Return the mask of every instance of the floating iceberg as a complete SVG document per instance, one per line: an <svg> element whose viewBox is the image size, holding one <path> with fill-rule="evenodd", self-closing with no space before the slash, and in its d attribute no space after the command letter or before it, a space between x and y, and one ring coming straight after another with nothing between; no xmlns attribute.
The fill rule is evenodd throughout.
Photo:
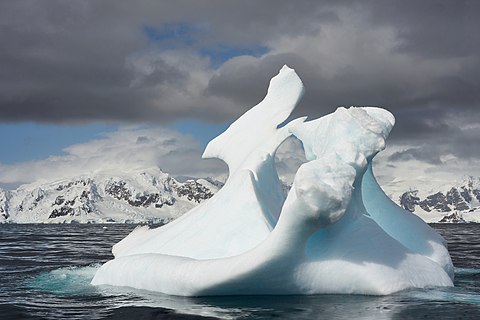
<svg viewBox="0 0 480 320"><path fill-rule="evenodd" d="M432 286L452 286L453 268L444 239L420 219L397 206L385 195L374 178L371 165L373 157L385 147L385 140L394 124L394 118L388 111L378 108L339 108L333 113L312 121L300 118L283 125L304 93L303 83L294 71L285 65L272 80L265 99L240 117L223 133L209 143L203 156L220 158L229 165L229 178L223 188L213 197L167 225L154 229L139 227L112 248L115 258L99 268L91 283L95 285L125 286L183 296L257 294L319 294L323 293L384 295L408 288L420 288ZM275 153L280 144L292 134L302 141L307 160L297 171L292 187L285 200L274 164Z"/></svg>

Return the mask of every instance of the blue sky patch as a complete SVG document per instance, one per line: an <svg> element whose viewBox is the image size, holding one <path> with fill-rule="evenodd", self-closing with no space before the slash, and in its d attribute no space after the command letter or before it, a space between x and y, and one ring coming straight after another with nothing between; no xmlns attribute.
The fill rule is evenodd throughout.
<svg viewBox="0 0 480 320"><path fill-rule="evenodd" d="M214 47L204 48L200 50L200 53L205 56L207 56L211 59L212 65L215 68L219 67L222 64L233 57L246 55L251 56L258 57L268 53L269 49L263 46L241 47L230 46L226 45L220 45Z"/></svg>
<svg viewBox="0 0 480 320"><path fill-rule="evenodd" d="M219 123L221 124L202 122L204 121L192 120L179 120L168 126L170 128L192 136L199 141L200 145L204 148L208 143L211 140L220 134L227 129L231 122Z"/></svg>
<svg viewBox="0 0 480 320"><path fill-rule="evenodd" d="M0 135L2 138L2 147L4 151L0 153L0 163L9 164L20 162L44 159L53 155L60 155L64 154L63 149L71 145L81 143L95 139L101 138L105 133L115 131L117 127L110 125L102 124L80 125L53 125L29 123L13 123L11 124L0 124ZM15 152L8 152L13 149Z"/></svg>
<svg viewBox="0 0 480 320"><path fill-rule="evenodd" d="M267 47L259 45L246 46L234 46L226 44L219 44L203 47L196 37L205 32L205 29L197 25L185 23L172 23L170 24L165 24L160 27L146 26L143 27L143 33L152 44L158 44L162 46L162 49L167 49L166 46L185 45L194 49L198 50L200 55L208 57L211 61L212 67L217 68L226 61L234 57L246 55L251 56L258 57L265 54L270 50Z"/></svg>
<svg viewBox="0 0 480 320"><path fill-rule="evenodd" d="M170 41L175 41L180 43L184 45L192 45L194 42L194 35L202 30L200 27L191 24L183 23L176 23L174 24L165 24L160 27L146 26L143 27L143 32L150 42L155 43Z"/></svg>

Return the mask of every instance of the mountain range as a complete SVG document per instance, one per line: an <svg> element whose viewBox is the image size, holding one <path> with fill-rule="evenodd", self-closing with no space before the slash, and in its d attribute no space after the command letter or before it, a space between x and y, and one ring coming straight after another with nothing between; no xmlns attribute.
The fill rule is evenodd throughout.
<svg viewBox="0 0 480 320"><path fill-rule="evenodd" d="M212 197L223 184L212 179L192 179L180 182L158 168L125 172L117 171L101 172L53 182L39 182L23 185L14 190L0 190L0 222L25 223L69 223L73 222L86 223L108 223L113 222L130 223L146 222L165 223L178 217L198 204Z"/></svg>
<svg viewBox="0 0 480 320"><path fill-rule="evenodd" d="M396 199L398 204L405 209L418 215L427 222L480 222L480 178L467 177L459 184L452 186L443 186L432 192L427 193L414 189L405 192Z"/></svg>
<svg viewBox="0 0 480 320"><path fill-rule="evenodd" d="M157 168L151 168L144 170L122 171L101 171L96 173L63 180L37 182L23 185L14 190L0 190L0 222L13 223L137 223L144 222L165 223L177 218L198 204L210 198L223 186L222 182L209 178L199 179L185 178L177 179ZM462 182L452 186L446 185L431 187L429 192L411 189L396 196L390 195L397 204L420 217L427 222L445 222L449 223L470 222L480 222L480 178L467 177ZM290 190L286 183L284 189L285 195Z"/></svg>

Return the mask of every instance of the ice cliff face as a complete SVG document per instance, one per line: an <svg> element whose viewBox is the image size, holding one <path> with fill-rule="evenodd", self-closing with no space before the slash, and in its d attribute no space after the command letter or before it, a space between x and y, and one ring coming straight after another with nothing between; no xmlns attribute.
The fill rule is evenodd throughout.
<svg viewBox="0 0 480 320"><path fill-rule="evenodd" d="M456 186L437 188L439 190L425 195L420 195L419 190L410 190L404 193L399 197L398 202L401 207L413 213L422 214L422 217L426 217L428 222L459 222L472 221L476 222L480 220L480 179L476 179L472 177L468 177L464 182ZM428 219L429 213L433 219ZM438 218L440 213L442 216ZM451 218L446 217L451 215ZM443 189L441 192L439 189Z"/></svg>
<svg viewBox="0 0 480 320"><path fill-rule="evenodd" d="M387 111L377 108L339 108L332 114L306 123L303 117L280 126L289 116L302 96L305 88L294 70L284 66L278 75L272 79L265 99L240 117L223 133L208 144L203 157L216 157L226 161L230 173L224 187L210 199L169 224L155 229L138 228L113 247L114 259L106 263L97 272L91 284L125 286L183 296L256 294L311 294L326 293L387 294L413 287L452 286L453 267L444 239L419 218L399 207L386 196L374 178L372 166L372 158L385 147L385 140L394 124L394 116ZM292 134L302 141L308 162L300 166L286 197L275 168L274 160L277 147Z"/></svg>
<svg viewBox="0 0 480 320"><path fill-rule="evenodd" d="M32 223L94 222L98 223L113 222L166 222L178 217L198 204L210 198L218 191L218 187L204 179L192 180L181 183L157 168L130 172L107 172L66 180L47 183L36 183L22 186L12 191L0 191L0 214L3 222Z"/></svg>

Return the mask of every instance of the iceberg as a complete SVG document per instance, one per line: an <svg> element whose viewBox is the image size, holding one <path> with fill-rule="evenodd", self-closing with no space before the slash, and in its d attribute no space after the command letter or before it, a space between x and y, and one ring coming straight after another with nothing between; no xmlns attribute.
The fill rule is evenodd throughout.
<svg viewBox="0 0 480 320"><path fill-rule="evenodd" d="M285 123L304 93L303 83L294 70L285 65L271 81L265 98L230 125L229 129L208 143L203 158L215 157L227 162L230 175L225 185L217 194L174 221L158 228L139 227L113 247L114 258L99 268L92 281L93 285L124 286L182 296L277 294L357 294L384 295L406 289L453 285L453 267L444 239L419 218L395 205L382 191L373 174L372 161L376 154L385 148L385 141L396 120L391 113L381 108L365 107L339 108L333 113L311 121L300 118ZM303 143L307 161L298 169L291 189L285 199L274 163L275 153L280 144L293 134Z"/></svg>

